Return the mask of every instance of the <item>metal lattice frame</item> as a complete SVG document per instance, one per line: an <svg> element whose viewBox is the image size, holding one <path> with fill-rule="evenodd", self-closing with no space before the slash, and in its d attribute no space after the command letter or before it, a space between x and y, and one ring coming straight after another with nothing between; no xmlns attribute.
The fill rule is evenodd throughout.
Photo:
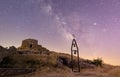
<svg viewBox="0 0 120 77"><path fill-rule="evenodd" d="M80 67L79 54L79 49L76 41L75 38L72 40L71 51L71 60L72 64L71 62L72 65L72 71L74 71L74 67L73 66L74 66L73 59L73 54L77 54L77 69L78 67L77 72L80 72ZM75 48L75 49L74 50L74 48Z"/></svg>

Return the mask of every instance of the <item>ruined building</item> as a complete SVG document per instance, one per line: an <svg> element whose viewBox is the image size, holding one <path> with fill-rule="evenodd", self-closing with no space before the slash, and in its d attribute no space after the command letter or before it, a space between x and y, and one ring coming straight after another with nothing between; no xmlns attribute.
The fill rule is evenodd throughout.
<svg viewBox="0 0 120 77"><path fill-rule="evenodd" d="M22 43L21 47L18 48L18 50L23 52L26 53L37 53L44 54L48 53L49 50L44 47L42 47L42 46L38 44L38 40L34 39L26 39L22 41Z"/></svg>
<svg viewBox="0 0 120 77"><path fill-rule="evenodd" d="M21 45L20 49L25 50L38 51L38 40L32 39L26 39L22 41L22 45Z"/></svg>

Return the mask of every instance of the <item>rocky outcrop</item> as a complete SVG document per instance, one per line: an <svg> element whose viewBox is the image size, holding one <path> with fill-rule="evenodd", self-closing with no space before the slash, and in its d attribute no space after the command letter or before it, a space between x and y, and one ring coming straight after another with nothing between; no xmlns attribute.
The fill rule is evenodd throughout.
<svg viewBox="0 0 120 77"><path fill-rule="evenodd" d="M0 47L0 63L3 59L3 58L7 56L7 49L6 49L1 46Z"/></svg>
<svg viewBox="0 0 120 77"><path fill-rule="evenodd" d="M59 56L57 60L57 65L59 66L63 66L64 65L71 68L73 62L74 67L78 66L77 65L77 61L75 59L72 63L71 60L71 59L67 57L63 56ZM92 68L97 67L93 64L91 64L93 63L89 60L90 61L86 60L80 59L80 67L83 68Z"/></svg>
<svg viewBox="0 0 120 77"><path fill-rule="evenodd" d="M60 66L65 65L66 66L70 66L70 59L64 56L59 56L57 60L59 62L57 64Z"/></svg>
<svg viewBox="0 0 120 77"><path fill-rule="evenodd" d="M12 54L13 54L17 53L17 49L13 46L9 47L10 48L5 48L1 46L0 47L0 63L3 59L4 58Z"/></svg>
<svg viewBox="0 0 120 77"><path fill-rule="evenodd" d="M92 68L97 67L95 65L90 63L84 62L81 61L80 63L80 67L83 68Z"/></svg>

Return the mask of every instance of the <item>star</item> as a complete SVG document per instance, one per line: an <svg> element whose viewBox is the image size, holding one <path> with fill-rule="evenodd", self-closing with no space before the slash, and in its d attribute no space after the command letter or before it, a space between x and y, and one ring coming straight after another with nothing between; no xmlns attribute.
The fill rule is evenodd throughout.
<svg viewBox="0 0 120 77"><path fill-rule="evenodd" d="M96 26L98 24L95 22L92 24Z"/></svg>

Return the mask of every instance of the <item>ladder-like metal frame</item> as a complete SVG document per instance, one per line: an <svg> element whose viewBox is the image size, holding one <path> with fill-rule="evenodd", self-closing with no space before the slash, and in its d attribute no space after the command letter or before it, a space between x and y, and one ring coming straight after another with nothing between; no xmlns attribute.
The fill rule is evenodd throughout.
<svg viewBox="0 0 120 77"><path fill-rule="evenodd" d="M77 54L77 66L78 70L77 68L76 72L80 72L80 67L79 54L79 49L76 41L75 38L72 40L71 51L71 60L72 64L71 62L72 66L72 71L74 71L74 66L73 68L74 64L73 61L74 63L73 58L73 54ZM74 48L76 49L73 49Z"/></svg>

